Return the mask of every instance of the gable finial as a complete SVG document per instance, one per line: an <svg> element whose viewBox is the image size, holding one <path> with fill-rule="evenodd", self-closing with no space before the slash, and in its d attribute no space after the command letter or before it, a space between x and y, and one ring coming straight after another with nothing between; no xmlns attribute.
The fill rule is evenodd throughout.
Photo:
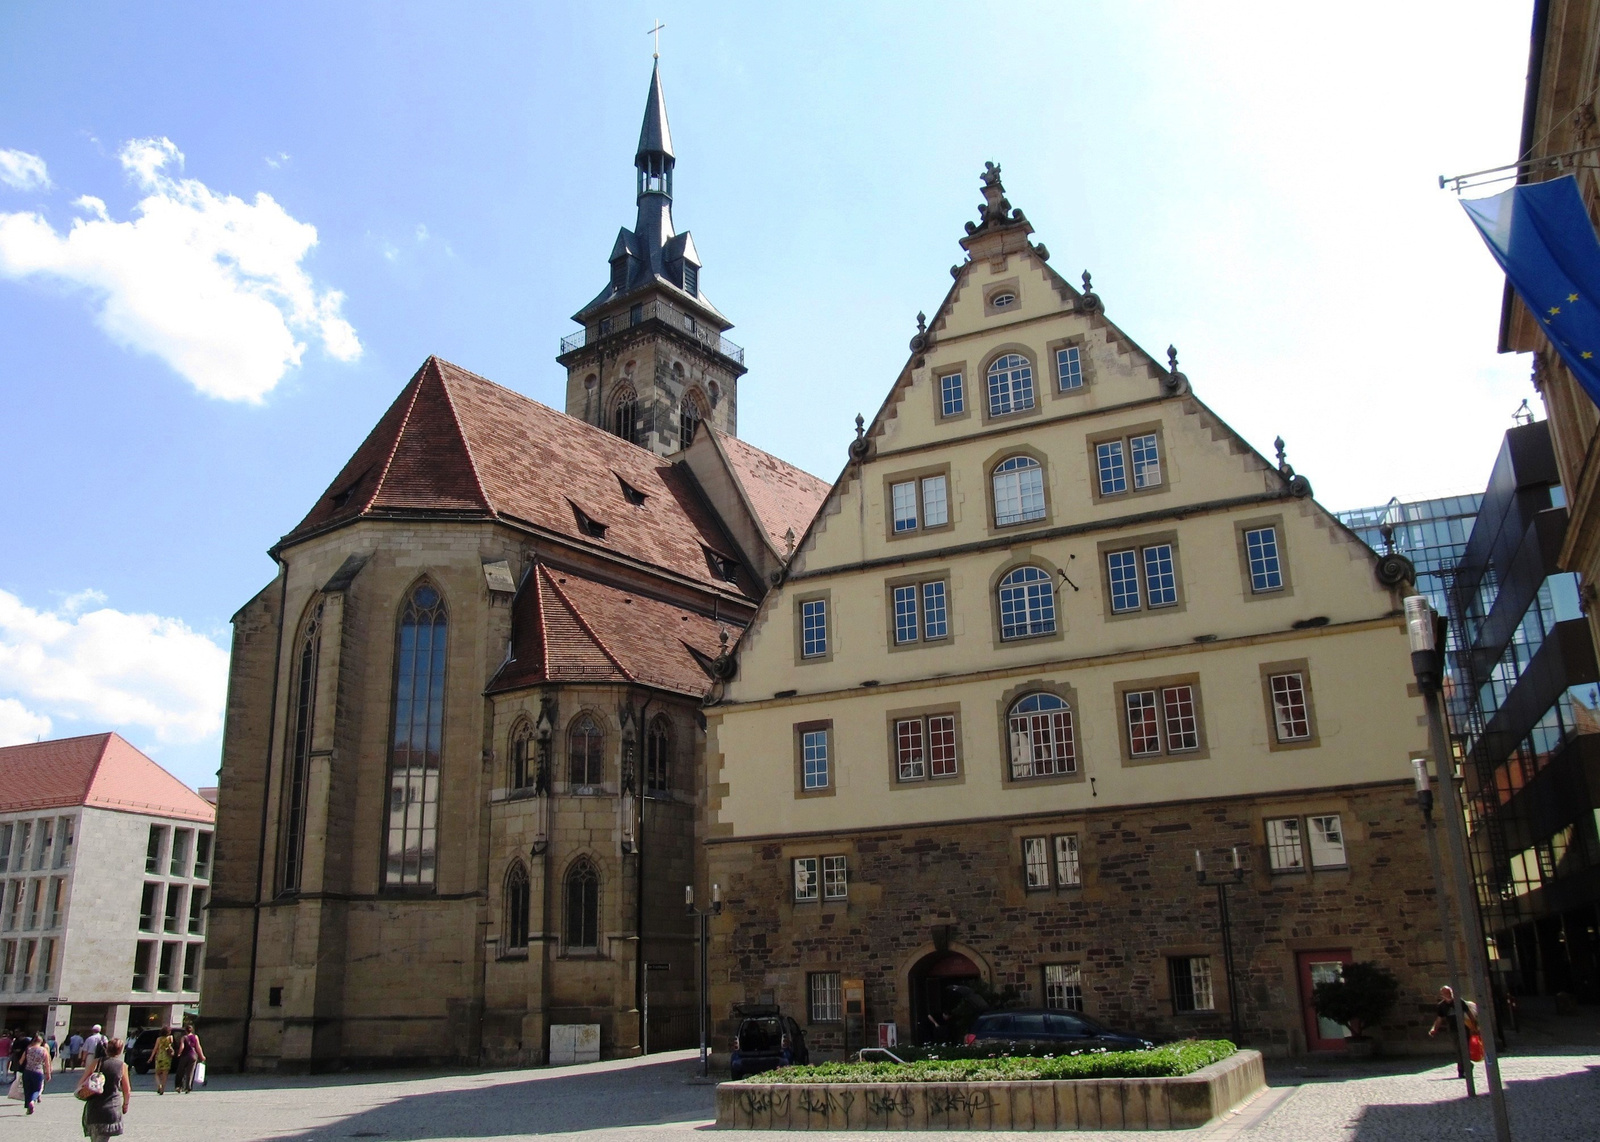
<svg viewBox="0 0 1600 1142"><path fill-rule="evenodd" d="M1099 311L1102 307L1102 302L1098 296L1093 290L1091 273L1086 268L1081 275L1083 290L1077 302L1077 306L1080 311L1092 314Z"/></svg>
<svg viewBox="0 0 1600 1142"><path fill-rule="evenodd" d="M1088 294L1093 293L1092 278L1090 271L1086 269L1082 272L1081 278L1083 286L1083 293Z"/></svg>
<svg viewBox="0 0 1600 1142"><path fill-rule="evenodd" d="M917 315L917 327L919 333L926 333L926 317L924 312L919 311ZM1526 407L1526 401L1524 401L1524 407Z"/></svg>
<svg viewBox="0 0 1600 1142"><path fill-rule="evenodd" d="M1178 359L1178 353L1174 345L1169 344L1167 354L1169 365L1169 371L1173 373L1177 373Z"/></svg>
<svg viewBox="0 0 1600 1142"><path fill-rule="evenodd" d="M1285 442L1280 435L1275 438L1274 444L1276 452L1276 457L1279 470L1283 471L1286 466L1286 447Z"/></svg>
<svg viewBox="0 0 1600 1142"><path fill-rule="evenodd" d="M797 540L796 534L791 526L786 532L784 536L785 546L785 556L786 558L793 553Z"/></svg>
<svg viewBox="0 0 1600 1142"><path fill-rule="evenodd" d="M864 417L859 413L855 419L856 437L850 444L848 450L849 454L854 461L861 461L866 457L870 444L864 435Z"/></svg>
<svg viewBox="0 0 1600 1142"><path fill-rule="evenodd" d="M659 60L659 32L665 28L665 24L657 19L653 28L646 33L654 36L654 44L653 59Z"/></svg>

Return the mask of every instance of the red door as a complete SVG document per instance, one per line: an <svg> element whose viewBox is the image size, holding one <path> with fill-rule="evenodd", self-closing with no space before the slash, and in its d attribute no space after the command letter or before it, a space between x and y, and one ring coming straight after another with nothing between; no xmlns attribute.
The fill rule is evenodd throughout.
<svg viewBox="0 0 1600 1142"><path fill-rule="evenodd" d="M1341 978L1343 966L1352 962L1353 958L1349 949L1297 953L1303 1016L1309 1051L1344 1051L1348 1029L1318 1015L1312 1005L1311 998L1316 984Z"/></svg>

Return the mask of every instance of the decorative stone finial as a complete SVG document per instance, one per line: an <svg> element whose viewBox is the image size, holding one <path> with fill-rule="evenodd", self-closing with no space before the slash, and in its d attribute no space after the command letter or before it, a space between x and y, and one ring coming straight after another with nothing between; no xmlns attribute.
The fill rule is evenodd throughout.
<svg viewBox="0 0 1600 1142"><path fill-rule="evenodd" d="M864 436L864 417L859 414L855 417L856 433L856 438L850 443L848 451L851 458L856 461L864 460L870 448L870 443Z"/></svg>
<svg viewBox="0 0 1600 1142"><path fill-rule="evenodd" d="M792 527L786 531L784 536L785 546L785 556L787 557L792 554L797 541L797 537Z"/></svg>
<svg viewBox="0 0 1600 1142"><path fill-rule="evenodd" d="M919 334L926 332L926 317L924 312L919 311L917 315L917 326ZM1523 405L1526 406L1526 401Z"/></svg>
<svg viewBox="0 0 1600 1142"><path fill-rule="evenodd" d="M1187 381L1186 376L1178 370L1178 352L1174 345L1169 345L1167 352L1169 368L1168 375L1162 379L1163 388L1170 394L1176 394L1182 390Z"/></svg>
<svg viewBox="0 0 1600 1142"><path fill-rule="evenodd" d="M1091 273L1086 269L1081 276L1083 290L1076 305L1081 312L1094 313L1100 311L1102 307L1102 303L1097 294L1093 292Z"/></svg>
<svg viewBox="0 0 1600 1142"><path fill-rule="evenodd" d="M1169 371L1173 373L1177 373L1178 357L1178 353L1174 345L1169 344L1167 354L1169 365Z"/></svg>
<svg viewBox="0 0 1600 1142"><path fill-rule="evenodd" d="M1275 438L1274 444L1276 452L1276 457L1280 473L1290 466L1288 466L1286 460L1286 445L1281 435Z"/></svg>
<svg viewBox="0 0 1600 1142"><path fill-rule="evenodd" d="M1003 189L1001 185L1001 166L993 162L985 162L985 172L980 176L985 187L995 187Z"/></svg>
<svg viewBox="0 0 1600 1142"><path fill-rule="evenodd" d="M1082 273L1081 278L1084 293L1089 294L1093 293L1091 272L1086 269Z"/></svg>
<svg viewBox="0 0 1600 1142"><path fill-rule="evenodd" d="M1393 554L1395 551L1394 534L1394 526L1390 523L1386 522L1380 525L1379 531L1385 545L1385 550L1386 554Z"/></svg>

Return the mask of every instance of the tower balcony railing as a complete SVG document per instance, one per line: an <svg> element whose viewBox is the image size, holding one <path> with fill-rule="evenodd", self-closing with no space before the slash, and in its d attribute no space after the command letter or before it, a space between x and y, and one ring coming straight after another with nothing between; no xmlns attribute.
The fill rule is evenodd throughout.
<svg viewBox="0 0 1600 1142"><path fill-rule="evenodd" d="M713 351L741 365L745 363L745 350L691 314L660 299L631 306L631 310L604 318L562 339L560 351L562 355L587 346L652 319L659 320L693 338Z"/></svg>

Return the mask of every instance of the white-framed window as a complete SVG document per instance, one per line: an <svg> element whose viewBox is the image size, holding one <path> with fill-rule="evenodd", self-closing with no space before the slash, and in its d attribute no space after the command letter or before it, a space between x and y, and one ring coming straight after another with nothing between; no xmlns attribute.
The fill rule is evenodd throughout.
<svg viewBox="0 0 1600 1142"><path fill-rule="evenodd" d="M1075 887L1081 885L1081 870L1078 835L1074 834L1064 834L1053 837L1056 881L1058 887Z"/></svg>
<svg viewBox="0 0 1600 1142"><path fill-rule="evenodd" d="M814 1023L833 1023L842 1021L842 996L839 972L818 972L809 974L808 981L809 1005L809 1022Z"/></svg>
<svg viewBox="0 0 1600 1142"><path fill-rule="evenodd" d="M1008 716L1011 774L1014 779L1067 774L1076 771L1075 740L1072 713L1066 701L1054 694L1042 692L1026 695L1011 706Z"/></svg>
<svg viewBox="0 0 1600 1142"><path fill-rule="evenodd" d="M895 721L895 742L898 779L903 782L956 776L958 769L955 718L953 714L934 714Z"/></svg>
<svg viewBox="0 0 1600 1142"><path fill-rule="evenodd" d="M1276 738L1281 743L1303 741L1310 738L1309 708L1303 674L1297 672L1269 676L1269 683L1273 706Z"/></svg>
<svg viewBox="0 0 1600 1142"><path fill-rule="evenodd" d="M846 899L848 895L848 876L847 857L843 855L829 855L822 858L823 883L823 898L833 900Z"/></svg>
<svg viewBox="0 0 1600 1142"><path fill-rule="evenodd" d="M1082 388L1084 383L1081 364L1080 351L1077 346L1069 346L1056 349L1056 358L1057 376L1059 391L1066 392Z"/></svg>
<svg viewBox="0 0 1600 1142"><path fill-rule="evenodd" d="M1102 497L1122 494L1132 489L1142 490L1159 486L1162 482L1158 435L1153 432L1123 439L1099 442L1096 446L1096 458L1099 492Z"/></svg>
<svg viewBox="0 0 1600 1142"><path fill-rule="evenodd" d="M1300 822L1298 818L1280 819L1270 819L1265 822L1265 828L1270 869L1275 872L1302 872L1305 866Z"/></svg>
<svg viewBox="0 0 1600 1142"><path fill-rule="evenodd" d="M1015 639L1055 633L1054 588L1052 576L1041 568L1026 565L1015 569L1002 578L997 589L1002 639Z"/></svg>
<svg viewBox="0 0 1600 1142"><path fill-rule="evenodd" d="M828 654L827 599L810 599L801 602L802 657L818 657Z"/></svg>
<svg viewBox="0 0 1600 1142"><path fill-rule="evenodd" d="M1268 527L1246 530L1244 535L1252 593L1263 593L1282 589L1284 585L1276 527Z"/></svg>
<svg viewBox="0 0 1600 1142"><path fill-rule="evenodd" d="M1172 543L1160 543L1137 548L1107 552L1106 557L1111 609L1113 613L1127 613L1144 609L1155 609L1175 605L1178 599L1174 550Z"/></svg>
<svg viewBox="0 0 1600 1142"><path fill-rule="evenodd" d="M803 788L807 790L827 789L830 784L829 731L825 729L803 731L801 744Z"/></svg>
<svg viewBox="0 0 1600 1142"><path fill-rule="evenodd" d="M1050 1009L1083 1012L1084 1008L1083 1002L1081 964L1048 964L1043 966L1044 980L1044 1006Z"/></svg>
<svg viewBox="0 0 1600 1142"><path fill-rule="evenodd" d="M1006 354L995 360L987 370L989 410L991 416L999 416L1034 408L1034 392L1032 366L1026 357L1019 354Z"/></svg>
<svg viewBox="0 0 1600 1142"><path fill-rule="evenodd" d="M891 483L890 490L893 532L898 535L924 528L944 527L949 521L947 479L942 473L917 479Z"/></svg>
<svg viewBox="0 0 1600 1142"><path fill-rule="evenodd" d="M1188 683L1157 689L1131 690L1124 693L1130 753L1136 758L1199 749L1199 728L1194 687Z"/></svg>
<svg viewBox="0 0 1600 1142"><path fill-rule="evenodd" d="M894 619L894 637L896 645L904 645L921 641L937 641L948 637L947 584L941 579L917 584L903 584L892 588Z"/></svg>
<svg viewBox="0 0 1600 1142"><path fill-rule="evenodd" d="M1013 306L1017 303L1017 298L1015 294L1010 292L1002 292L994 295L990 298L990 303L993 308L998 309L1005 309Z"/></svg>
<svg viewBox="0 0 1600 1142"><path fill-rule="evenodd" d="M1174 957L1169 960L1169 972L1174 1010L1179 1013L1215 1010L1210 960L1208 956L1192 956L1188 957Z"/></svg>
<svg viewBox="0 0 1600 1142"><path fill-rule="evenodd" d="M813 901L818 899L819 884L818 867L818 857L801 857L793 859L794 897L795 901Z"/></svg>
<svg viewBox="0 0 1600 1142"><path fill-rule="evenodd" d="M1347 864L1346 851L1341 819L1337 814L1308 817L1311 861L1313 868L1343 867Z"/></svg>
<svg viewBox="0 0 1600 1142"><path fill-rule="evenodd" d="M1046 837L1026 837L1022 839L1022 850L1025 885L1028 890L1042 890L1050 887L1050 865Z"/></svg>
<svg viewBox="0 0 1600 1142"><path fill-rule="evenodd" d="M1008 526L1043 519L1046 514L1042 467L1037 460L1025 455L1006 458L993 469L992 480L995 526Z"/></svg>
<svg viewBox="0 0 1600 1142"><path fill-rule="evenodd" d="M944 374L940 378L941 408L943 416L948 417L961 414L964 410L964 384L962 372Z"/></svg>

